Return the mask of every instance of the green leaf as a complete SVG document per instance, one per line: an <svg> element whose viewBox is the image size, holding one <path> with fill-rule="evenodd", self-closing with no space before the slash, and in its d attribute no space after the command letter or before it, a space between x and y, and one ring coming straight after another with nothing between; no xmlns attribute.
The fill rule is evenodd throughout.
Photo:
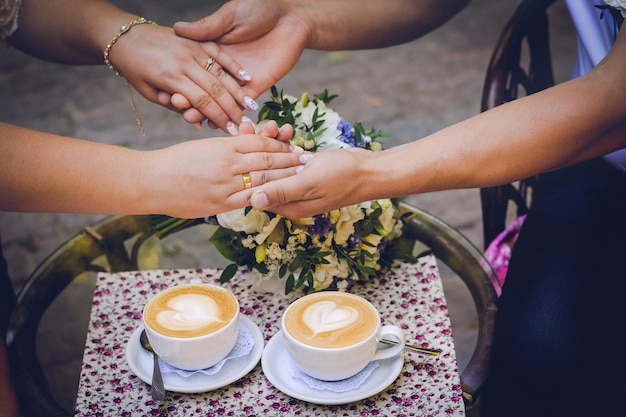
<svg viewBox="0 0 626 417"><path fill-rule="evenodd" d="M284 277L288 270L288 265L286 264L282 264L279 269L279 276L280 278Z"/></svg>
<svg viewBox="0 0 626 417"><path fill-rule="evenodd" d="M240 262L241 252L247 250L241 246L236 231L219 226L217 229L209 239L209 240L215 247L225 258L234 262Z"/></svg>
<svg viewBox="0 0 626 417"><path fill-rule="evenodd" d="M234 277L238 269L238 268L237 264L230 264L225 268L220 276L219 281L222 284L226 282L227 282Z"/></svg>
<svg viewBox="0 0 626 417"><path fill-rule="evenodd" d="M295 271L303 265L303 260L301 256L296 256L294 260L291 263L288 268L290 272L294 272Z"/></svg>
<svg viewBox="0 0 626 417"><path fill-rule="evenodd" d="M288 294L293 291L294 287L294 283L295 279L293 274L289 274L289 275L286 281L285 288L285 294Z"/></svg>

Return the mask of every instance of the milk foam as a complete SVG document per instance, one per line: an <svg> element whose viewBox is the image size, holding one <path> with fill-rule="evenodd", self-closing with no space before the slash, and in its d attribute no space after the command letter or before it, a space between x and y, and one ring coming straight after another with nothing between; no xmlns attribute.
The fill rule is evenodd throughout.
<svg viewBox="0 0 626 417"><path fill-rule="evenodd" d="M314 303L305 309L302 318L304 322L313 332L313 337L319 333L333 331L345 328L358 320L359 316L359 312L354 308L347 306L339 306L334 301L328 300L323 300Z"/></svg>
<svg viewBox="0 0 626 417"><path fill-rule="evenodd" d="M158 312L156 316L156 320L161 326L175 330L191 330L201 328L212 323L221 323L219 306L209 297L199 294L181 294L170 299L167 304L168 309Z"/></svg>

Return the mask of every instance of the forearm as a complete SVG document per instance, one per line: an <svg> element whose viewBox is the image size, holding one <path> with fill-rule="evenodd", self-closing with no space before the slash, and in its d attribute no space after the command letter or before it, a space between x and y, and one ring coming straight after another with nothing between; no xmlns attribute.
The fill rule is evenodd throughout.
<svg viewBox="0 0 626 417"><path fill-rule="evenodd" d="M27 53L49 61L70 64L90 65L103 63L103 52L107 44L119 30L121 26L133 20L136 16L126 12L103 0L23 0L22 8L19 17L19 26L17 31L10 39L10 43Z"/></svg>
<svg viewBox="0 0 626 417"><path fill-rule="evenodd" d="M0 210L13 211L94 213L103 214L128 214L149 212L144 206L139 187L141 161L140 152L117 146L65 138L0 123Z"/></svg>
<svg viewBox="0 0 626 417"><path fill-rule="evenodd" d="M510 182L592 158L601 156L609 152L626 146L626 129L624 123L626 119L626 101L622 92L601 75L574 80L537 94L511 102L440 131L421 140L392 149L373 165L390 168L385 179L386 184L379 184L379 189L385 187L394 195L401 195L450 189L486 187ZM396 189L390 191L390 185Z"/></svg>
<svg viewBox="0 0 626 417"><path fill-rule="evenodd" d="M467 5L470 0L388 0L384 1L370 0L347 0L343 1L327 0L310 1L306 0L284 0L283 6L301 19L309 29L310 35L307 48L325 50L358 49L379 48L398 44L413 40L439 27Z"/></svg>

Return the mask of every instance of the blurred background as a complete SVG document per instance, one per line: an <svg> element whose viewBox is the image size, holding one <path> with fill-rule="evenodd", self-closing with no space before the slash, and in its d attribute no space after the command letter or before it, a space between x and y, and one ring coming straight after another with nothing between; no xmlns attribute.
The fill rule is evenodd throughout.
<svg viewBox="0 0 626 417"><path fill-rule="evenodd" d="M444 26L421 39L399 46L376 50L341 52L305 51L297 66L277 86L293 96L305 91L313 94L327 89L340 96L331 104L346 119L391 134L384 142L386 148L419 138L478 113L486 67L499 33L518 4L518 0L473 0L469 6ZM123 80L106 67L71 67L40 61L0 44L0 121L52 133L140 149L155 149L188 139L227 135L205 127L200 131L184 122L179 115L147 101L135 92L135 97L147 137L142 138L138 130ZM40 331L39 356L62 404L71 411L76 392L93 285L85 282L66 293L44 318ZM37 213L0 213L0 235L15 289L19 291L27 277L44 258L75 233L105 216ZM409 196L409 202L430 212L458 229L479 248L483 249L479 191L468 189ZM210 14L225 2L216 0L153 1L115 0L120 7L166 26L180 20L191 21ZM452 318L459 365L462 369L473 349L476 322L471 299L460 282L447 278L448 272L443 270L444 284ZM166 243L165 255L159 267L191 268L217 265L214 256L207 253L208 237L200 228L187 236L178 237ZM551 37L556 82L568 79L576 45L575 35L564 4L558 2L550 9ZM67 305L83 314L68 314ZM264 102L266 95L256 101Z"/></svg>

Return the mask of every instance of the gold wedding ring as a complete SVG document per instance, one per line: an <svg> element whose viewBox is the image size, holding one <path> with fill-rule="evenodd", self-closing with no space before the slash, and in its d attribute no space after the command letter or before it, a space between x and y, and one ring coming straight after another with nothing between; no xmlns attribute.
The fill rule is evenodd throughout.
<svg viewBox="0 0 626 417"><path fill-rule="evenodd" d="M204 68L205 71L209 72L214 64L215 64L215 61L213 57L209 57L207 60L206 64Z"/></svg>
<svg viewBox="0 0 626 417"><path fill-rule="evenodd" d="M248 189L251 188L252 182L251 178L250 173L245 173L243 174L242 174L244 185L244 189Z"/></svg>

